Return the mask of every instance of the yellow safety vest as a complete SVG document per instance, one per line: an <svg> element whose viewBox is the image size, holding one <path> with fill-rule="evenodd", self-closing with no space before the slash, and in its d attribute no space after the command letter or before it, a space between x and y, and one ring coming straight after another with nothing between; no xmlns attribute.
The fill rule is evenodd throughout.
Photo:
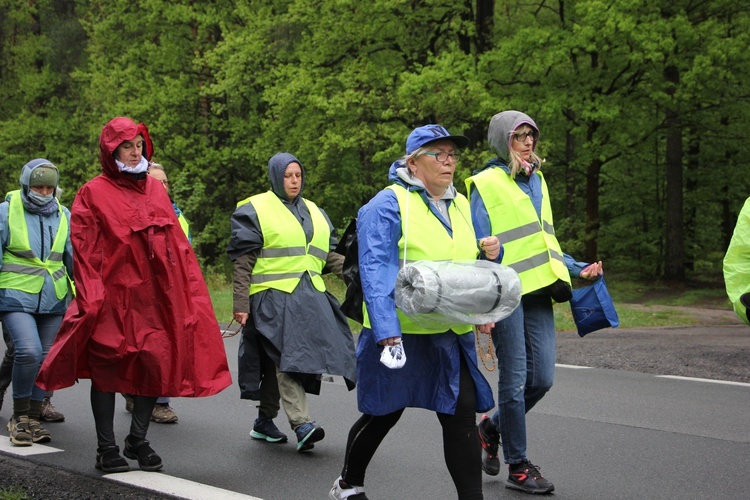
<svg viewBox="0 0 750 500"><path fill-rule="evenodd" d="M179 224L184 233L188 238L190 237L189 224L187 220L184 216L182 212L180 212L178 216L177 216Z"/></svg>
<svg viewBox="0 0 750 500"><path fill-rule="evenodd" d="M489 168L465 180L468 192L470 196L473 183L481 196L490 219L492 233L498 238L503 247L503 264L512 268L518 273L521 280L523 293L527 294L547 286L560 279L570 284L570 278L559 243L555 236L552 214L546 182L540 171L535 174L541 176L542 196L541 222L528 195L521 190L513 179L504 170L497 168Z"/></svg>
<svg viewBox="0 0 750 500"><path fill-rule="evenodd" d="M398 242L400 265L404 262L404 249L406 245L406 263L420 260L465 262L476 260L478 253L475 231L471 222L471 214L468 200L459 193L451 202L448 209L453 233L452 238L439 219L426 208L422 196L416 191L410 191L399 185L391 185L386 189L391 189L396 195L401 215L402 236ZM472 331L473 325L457 324L446 324L440 328L434 329L426 328L415 323L398 308L397 313L402 333L419 334L428 334L441 333L450 330L458 334L464 334ZM371 327L366 309L363 305L364 313L364 327Z"/></svg>
<svg viewBox="0 0 750 500"><path fill-rule="evenodd" d="M58 210L60 217L60 223L50 253L45 261L40 260L32 250L30 246L24 210L19 189L8 194L9 201L8 224L10 234L9 243L3 256L3 264L0 270L0 288L14 289L33 294L39 293L42 289L46 274L52 275L56 296L60 300L65 298L69 289L74 290L66 269L62 261L68 234L68 220L58 202Z"/></svg>
<svg viewBox="0 0 750 500"><path fill-rule="evenodd" d="M313 230L312 240L307 244L305 233L299 221L273 192L269 191L238 202L237 207L250 202L255 208L265 244L259 254L250 281L249 294L252 295L266 289L275 289L290 293L296 288L303 274L308 272L315 288L323 293L326 289L321 274L329 253L330 237L330 228L325 217L319 208L312 201L302 198L311 215Z"/></svg>

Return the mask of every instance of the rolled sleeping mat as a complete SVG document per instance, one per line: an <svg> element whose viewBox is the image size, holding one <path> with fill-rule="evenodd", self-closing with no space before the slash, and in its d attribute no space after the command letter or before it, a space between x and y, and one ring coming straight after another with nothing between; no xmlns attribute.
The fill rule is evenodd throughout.
<svg viewBox="0 0 750 500"><path fill-rule="evenodd" d="M426 327L434 327L444 323L479 324L494 323L510 315L520 303L522 290L519 276L514 270L506 266L487 261L478 260L469 262L421 261L410 263L398 272L395 290L396 306L415 322Z"/></svg>

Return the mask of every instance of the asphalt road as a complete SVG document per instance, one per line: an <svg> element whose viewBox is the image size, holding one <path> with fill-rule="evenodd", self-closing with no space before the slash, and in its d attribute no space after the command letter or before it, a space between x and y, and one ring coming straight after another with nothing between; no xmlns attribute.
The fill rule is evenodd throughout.
<svg viewBox="0 0 750 500"><path fill-rule="evenodd" d="M555 497L576 499L599 498L745 498L750 488L750 362L750 329L735 322L691 328L598 331L582 339L572 332L559 332L556 384L548 396L529 414L529 456L556 485ZM149 436L153 446L162 456L166 465L162 472L103 475L94 469L95 436L88 400L89 383L85 381L55 394L56 406L67 415L66 423L47 424L54 438L49 447L31 446L43 453L19 457L6 439L0 440L0 488L23 487L28 498L170 498L143 488L160 489L184 498L250 498L268 500L323 499L341 466L347 431L357 417L356 396L339 382L324 385L321 396L310 398L311 413L328 433L311 454L296 454L293 444L275 445L253 441L247 435L257 411L246 401L240 401L236 385L213 398L172 400L181 421L177 424L152 424ZM453 499L456 495L443 463L439 423L433 413L410 408L382 445L368 471L367 489L371 499ZM504 488L504 477L484 477L485 498L527 498L522 494ZM123 402L117 407L116 430L121 440L127 433L128 418ZM225 341L231 368L236 369L237 338ZM736 384L668 378L654 375L671 375L728 381ZM0 425L8 421L10 397L0 415ZM131 480L140 488L119 484L112 479ZM494 372L486 373L492 385L497 384ZM282 417L276 422L283 431L288 431ZM584 369L567 365L594 367Z"/></svg>

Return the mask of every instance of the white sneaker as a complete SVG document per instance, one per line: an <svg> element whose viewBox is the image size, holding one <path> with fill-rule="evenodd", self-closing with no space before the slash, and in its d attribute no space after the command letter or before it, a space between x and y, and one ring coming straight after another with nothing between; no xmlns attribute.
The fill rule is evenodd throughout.
<svg viewBox="0 0 750 500"><path fill-rule="evenodd" d="M340 486L341 476L336 479L329 493L329 498L332 500L342 500L356 496L356 500L367 500L363 486L357 486L346 489L344 489Z"/></svg>

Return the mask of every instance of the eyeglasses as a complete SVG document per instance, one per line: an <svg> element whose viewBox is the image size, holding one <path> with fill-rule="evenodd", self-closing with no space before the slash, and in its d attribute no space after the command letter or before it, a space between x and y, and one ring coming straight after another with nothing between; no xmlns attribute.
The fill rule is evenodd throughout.
<svg viewBox="0 0 750 500"><path fill-rule="evenodd" d="M443 163L447 162L449 158L455 162L459 161L461 157L461 153L457 152L453 153L447 153L442 151L440 152L424 152L423 155L428 155L434 157L438 162Z"/></svg>
<svg viewBox="0 0 750 500"><path fill-rule="evenodd" d="M526 142L527 138L531 137L535 143L538 139L538 131L532 130L527 132L521 133L516 133L512 134L516 142L522 143Z"/></svg>
<svg viewBox="0 0 750 500"><path fill-rule="evenodd" d="M163 185L168 187L169 185L169 181L167 180L162 180L160 181Z"/></svg>

